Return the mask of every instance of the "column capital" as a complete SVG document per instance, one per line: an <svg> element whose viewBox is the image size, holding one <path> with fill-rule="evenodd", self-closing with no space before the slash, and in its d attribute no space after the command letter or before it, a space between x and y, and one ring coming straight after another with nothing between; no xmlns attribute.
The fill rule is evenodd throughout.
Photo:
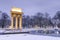
<svg viewBox="0 0 60 40"><path fill-rule="evenodd" d="M16 14L14 14L13 17L16 17Z"/></svg>
<svg viewBox="0 0 60 40"><path fill-rule="evenodd" d="M17 15L17 17L20 17L20 15Z"/></svg>
<svg viewBox="0 0 60 40"><path fill-rule="evenodd" d="M18 17L22 17L22 15L15 15Z"/></svg>
<svg viewBox="0 0 60 40"><path fill-rule="evenodd" d="M12 14L11 17L16 17L16 14Z"/></svg>

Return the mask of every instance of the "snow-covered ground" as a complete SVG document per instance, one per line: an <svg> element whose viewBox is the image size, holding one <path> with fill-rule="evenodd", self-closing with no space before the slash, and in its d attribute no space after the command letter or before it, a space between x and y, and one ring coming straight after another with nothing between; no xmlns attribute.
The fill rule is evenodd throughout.
<svg viewBox="0 0 60 40"><path fill-rule="evenodd" d="M0 40L60 40L60 37L47 36L39 35L26 34L8 34L10 35L6 34L8 35L0 35Z"/></svg>

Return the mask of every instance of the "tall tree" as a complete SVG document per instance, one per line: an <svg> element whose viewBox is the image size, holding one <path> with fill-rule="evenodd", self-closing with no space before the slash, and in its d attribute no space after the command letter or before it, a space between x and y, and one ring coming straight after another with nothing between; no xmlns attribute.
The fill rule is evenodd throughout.
<svg viewBox="0 0 60 40"><path fill-rule="evenodd" d="M10 21L8 21L10 17L9 17L7 13L2 13L2 20L1 18L2 22L2 28L3 28L10 23L8 22Z"/></svg>
<svg viewBox="0 0 60 40"><path fill-rule="evenodd" d="M43 13L38 12L34 17L34 21L35 25L39 26L40 28L42 26L43 14Z"/></svg>
<svg viewBox="0 0 60 40"><path fill-rule="evenodd" d="M55 21L55 26L58 27L60 23L60 11L57 11L57 12L53 18Z"/></svg>

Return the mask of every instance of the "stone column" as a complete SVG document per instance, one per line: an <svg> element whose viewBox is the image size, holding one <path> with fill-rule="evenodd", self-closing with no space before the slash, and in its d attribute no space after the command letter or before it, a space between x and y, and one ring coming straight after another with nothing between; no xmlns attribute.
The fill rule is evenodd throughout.
<svg viewBox="0 0 60 40"><path fill-rule="evenodd" d="M11 16L11 24L10 29L14 29L14 23L13 25L14 21L14 17L17 16L15 14Z"/></svg>
<svg viewBox="0 0 60 40"><path fill-rule="evenodd" d="M16 15L16 26L15 26L17 30L18 28L18 17Z"/></svg>
<svg viewBox="0 0 60 40"><path fill-rule="evenodd" d="M10 29L13 29L13 17L11 17L11 24Z"/></svg>
<svg viewBox="0 0 60 40"><path fill-rule="evenodd" d="M22 28L22 14L20 17L20 23L19 21L20 25L19 26L21 32Z"/></svg>

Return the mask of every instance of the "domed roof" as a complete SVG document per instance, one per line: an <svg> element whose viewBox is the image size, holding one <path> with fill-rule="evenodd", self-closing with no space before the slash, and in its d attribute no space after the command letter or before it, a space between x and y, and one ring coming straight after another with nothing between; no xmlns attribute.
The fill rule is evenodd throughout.
<svg viewBox="0 0 60 40"><path fill-rule="evenodd" d="M10 10L13 12L22 12L22 10L23 9L14 7Z"/></svg>

